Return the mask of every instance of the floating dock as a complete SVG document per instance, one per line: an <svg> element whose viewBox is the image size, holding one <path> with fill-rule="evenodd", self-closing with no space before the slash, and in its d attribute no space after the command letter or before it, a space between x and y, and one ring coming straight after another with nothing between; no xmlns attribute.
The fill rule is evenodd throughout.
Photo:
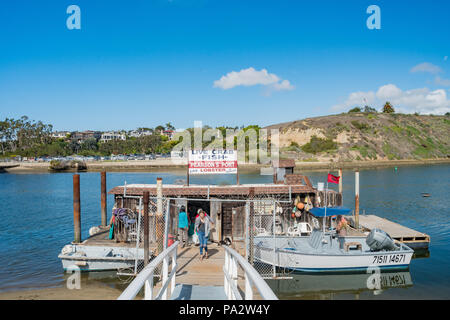
<svg viewBox="0 0 450 320"><path fill-rule="evenodd" d="M171 299L176 300L227 300L223 287L224 281L223 267L225 263L225 251L223 247L217 245L209 244L208 249L209 258L200 261L199 247L193 246L180 249L178 254L177 261L179 266L177 269L177 285L172 295ZM243 276L238 277L238 283L243 288Z"/></svg>
<svg viewBox="0 0 450 320"><path fill-rule="evenodd" d="M391 221L384 218L379 217L375 215L359 215L359 225L363 228L363 232L369 232L374 229L380 229L384 231L390 235L393 239L403 243L413 249L428 249L430 241L430 236L424 233L419 232ZM351 217L349 219L352 226L355 226L354 219L355 218Z"/></svg>

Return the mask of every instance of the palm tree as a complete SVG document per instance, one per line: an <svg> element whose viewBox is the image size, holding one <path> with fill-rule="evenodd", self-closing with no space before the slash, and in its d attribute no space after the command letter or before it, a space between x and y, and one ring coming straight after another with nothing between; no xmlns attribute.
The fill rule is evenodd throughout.
<svg viewBox="0 0 450 320"><path fill-rule="evenodd" d="M166 125L166 129L169 130L175 130L175 128L169 121Z"/></svg>
<svg viewBox="0 0 450 320"><path fill-rule="evenodd" d="M383 107L382 112L385 113L394 113L395 111L393 107L390 102L387 101Z"/></svg>

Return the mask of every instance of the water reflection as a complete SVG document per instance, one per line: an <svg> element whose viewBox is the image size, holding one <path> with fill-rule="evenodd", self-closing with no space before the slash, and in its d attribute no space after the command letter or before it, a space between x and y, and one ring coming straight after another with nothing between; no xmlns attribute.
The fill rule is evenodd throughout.
<svg viewBox="0 0 450 320"><path fill-rule="evenodd" d="M380 295L386 290L394 288L405 288L413 286L411 275L409 271L388 272L376 273L368 271L368 273L336 274L291 274L292 279L272 280L266 280L269 285L275 293L281 299L332 299L341 294L354 295L354 298L358 299L360 294L365 293L376 295Z"/></svg>
<svg viewBox="0 0 450 320"><path fill-rule="evenodd" d="M430 256L430 251L427 249L417 249L413 251L415 252L414 253L412 259L429 258Z"/></svg>

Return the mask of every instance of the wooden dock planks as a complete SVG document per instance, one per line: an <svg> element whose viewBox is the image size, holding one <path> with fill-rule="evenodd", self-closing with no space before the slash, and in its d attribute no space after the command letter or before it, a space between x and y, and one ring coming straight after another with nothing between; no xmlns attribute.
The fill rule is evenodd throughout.
<svg viewBox="0 0 450 320"><path fill-rule="evenodd" d="M223 268L224 264L224 249L216 244L208 244L208 248L209 258L200 261L199 247L194 246L183 248L179 247L177 261L178 266L177 271L177 277L176 282L188 285L215 286L223 286L224 282Z"/></svg>
<svg viewBox="0 0 450 320"><path fill-rule="evenodd" d="M223 268L225 263L225 251L223 247L216 244L209 244L208 244L209 259L200 260L199 247L194 246L183 248L179 247L177 261L178 265L176 279L177 286L182 285L186 288L192 288L194 296L198 297L206 292L210 291L212 296L208 299L220 299L216 292L223 292L224 278ZM243 271L238 267L238 290L244 295L243 291L245 287ZM254 290L254 299L259 300L260 298L259 293ZM178 287L178 292L182 289ZM218 290L211 290L214 288Z"/></svg>
<svg viewBox="0 0 450 320"><path fill-rule="evenodd" d="M382 230L388 233L393 239L397 240L406 244L413 244L411 245L419 244L423 247L427 247L430 241L429 235L425 234L391 221L384 218L379 217L375 215L359 215L359 222L360 226L369 231L377 228Z"/></svg>

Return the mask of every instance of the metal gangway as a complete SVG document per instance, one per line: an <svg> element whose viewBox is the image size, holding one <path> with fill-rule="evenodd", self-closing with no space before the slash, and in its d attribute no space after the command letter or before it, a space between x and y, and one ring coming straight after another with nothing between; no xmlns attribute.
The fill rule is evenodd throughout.
<svg viewBox="0 0 450 320"><path fill-rule="evenodd" d="M192 263L193 259L189 259L183 267L179 266L177 262L178 258L178 249L179 241L177 241L168 248L155 257L136 277L123 292L117 300L131 300L135 298L144 287L144 300L214 300L252 300L255 298L266 300L279 300L272 290L257 271L248 262L248 261L232 248L225 246L221 247L224 251L224 257L217 263L223 266L223 285L208 285L208 283L198 284L194 284L176 283L177 273L182 273L183 268ZM155 288L154 284L155 272L161 271L161 280L158 292L154 294ZM239 272L243 273L242 281L243 279L243 290L239 290ZM199 277L202 273L194 273L192 277ZM193 281L197 283L202 281Z"/></svg>

